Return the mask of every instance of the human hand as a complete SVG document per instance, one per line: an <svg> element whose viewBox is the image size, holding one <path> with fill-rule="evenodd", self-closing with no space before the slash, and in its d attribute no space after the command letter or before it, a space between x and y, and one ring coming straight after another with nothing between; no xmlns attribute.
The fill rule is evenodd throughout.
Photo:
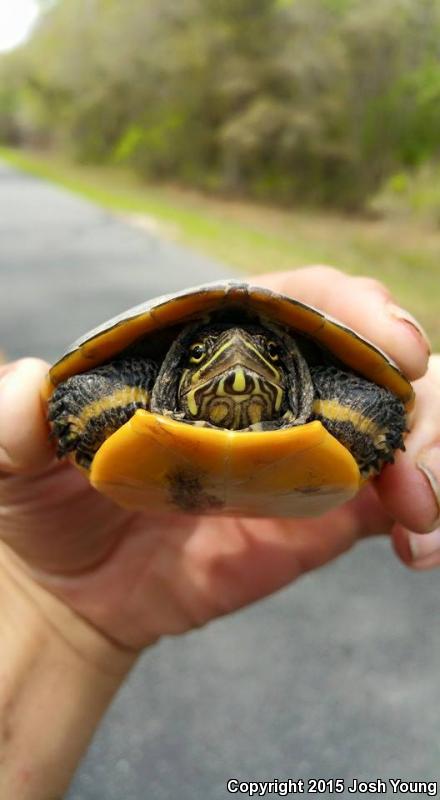
<svg viewBox="0 0 440 800"><path fill-rule="evenodd" d="M258 599L341 554L363 537L390 532L403 561L413 563L408 544L421 540L408 532L430 532L438 523L439 507L432 490L435 469L440 470L438 445L429 462L428 448L440 440L440 358L432 357L427 375L429 349L425 338L411 318L394 305L386 288L369 279L348 277L329 267L314 267L257 277L254 281L317 306L351 326L388 352L411 380L416 380L417 402L405 453L398 453L395 465L386 467L380 477L347 504L314 520L242 519L172 515L166 517L122 510L92 489L85 478L67 462L55 462L38 391L48 366L30 358L2 368L0 375L0 465L4 476L0 484L2 564L24 571L110 639L125 648L139 649L165 634L178 634ZM415 465L421 452L425 473ZM432 542L440 533L423 538Z"/></svg>

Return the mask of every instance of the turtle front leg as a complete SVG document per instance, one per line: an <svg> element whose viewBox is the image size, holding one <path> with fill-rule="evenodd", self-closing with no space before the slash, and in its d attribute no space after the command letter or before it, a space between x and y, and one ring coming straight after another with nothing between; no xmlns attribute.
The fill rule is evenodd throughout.
<svg viewBox="0 0 440 800"><path fill-rule="evenodd" d="M138 408L149 409L151 392L158 370L154 362L138 358L128 358L113 361L86 372L70 377L56 388L49 401L48 408L48 419L57 442L57 454L60 459L71 452L79 466L89 469L94 456L103 442L131 418Z"/></svg>
<svg viewBox="0 0 440 800"><path fill-rule="evenodd" d="M407 428L406 412L403 403L390 391L352 373L346 372L333 367L311 367L311 375L315 391L313 406L313 418L321 421L324 427L350 451L358 464L362 477L366 478L378 474L385 464L394 461L394 454L397 449L405 450L403 436Z"/></svg>

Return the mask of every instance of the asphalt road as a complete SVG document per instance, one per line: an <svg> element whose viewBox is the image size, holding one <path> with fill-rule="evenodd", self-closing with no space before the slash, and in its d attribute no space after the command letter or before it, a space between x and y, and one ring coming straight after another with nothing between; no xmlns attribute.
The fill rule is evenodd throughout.
<svg viewBox="0 0 440 800"><path fill-rule="evenodd" d="M247 780L338 778L346 782L344 797L362 796L347 792L353 778L367 780L395 778L417 781L440 779L440 574L411 574L396 562L385 539L363 543L356 551L263 602L184 637L166 640L144 655L107 714L72 784L67 800L221 800L249 795L227 793L228 778ZM231 274L229 270L146 231L138 230L66 192L0 165L0 346L11 358L30 353L54 359L74 337L110 315L155 294ZM50 724L42 720L42 728L50 737Z"/></svg>

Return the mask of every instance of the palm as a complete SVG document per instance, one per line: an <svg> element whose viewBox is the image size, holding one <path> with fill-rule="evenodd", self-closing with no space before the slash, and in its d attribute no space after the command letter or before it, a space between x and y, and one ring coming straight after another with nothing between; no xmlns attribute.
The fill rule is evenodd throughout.
<svg viewBox="0 0 440 800"><path fill-rule="evenodd" d="M365 525L365 506L370 507L369 516L377 513L377 504L371 491L356 501L316 521L242 520L176 515L163 518L123 511L91 489L86 480L71 466L56 464L32 479L12 478L7 479L9 504L16 511L3 534L5 541L14 542L15 549L38 569L44 584L105 633L124 645L139 647L165 633L178 633L203 623L216 616L233 610L282 586L304 571L320 565L349 547L359 534L359 509L362 504ZM27 497L17 514L20 497Z"/></svg>

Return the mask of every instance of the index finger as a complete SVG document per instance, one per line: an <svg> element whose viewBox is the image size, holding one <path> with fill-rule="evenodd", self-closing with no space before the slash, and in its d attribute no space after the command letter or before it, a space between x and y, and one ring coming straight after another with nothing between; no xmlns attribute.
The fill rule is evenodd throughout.
<svg viewBox="0 0 440 800"><path fill-rule="evenodd" d="M401 308L394 302L390 292L383 284L371 278L349 276L332 267L322 266L312 266L286 272L276 272L255 276L252 281L267 288L290 295L303 302L319 308L352 328L390 355L408 378L414 380L424 375L427 369L430 352L429 340L420 323L407 311Z"/></svg>

